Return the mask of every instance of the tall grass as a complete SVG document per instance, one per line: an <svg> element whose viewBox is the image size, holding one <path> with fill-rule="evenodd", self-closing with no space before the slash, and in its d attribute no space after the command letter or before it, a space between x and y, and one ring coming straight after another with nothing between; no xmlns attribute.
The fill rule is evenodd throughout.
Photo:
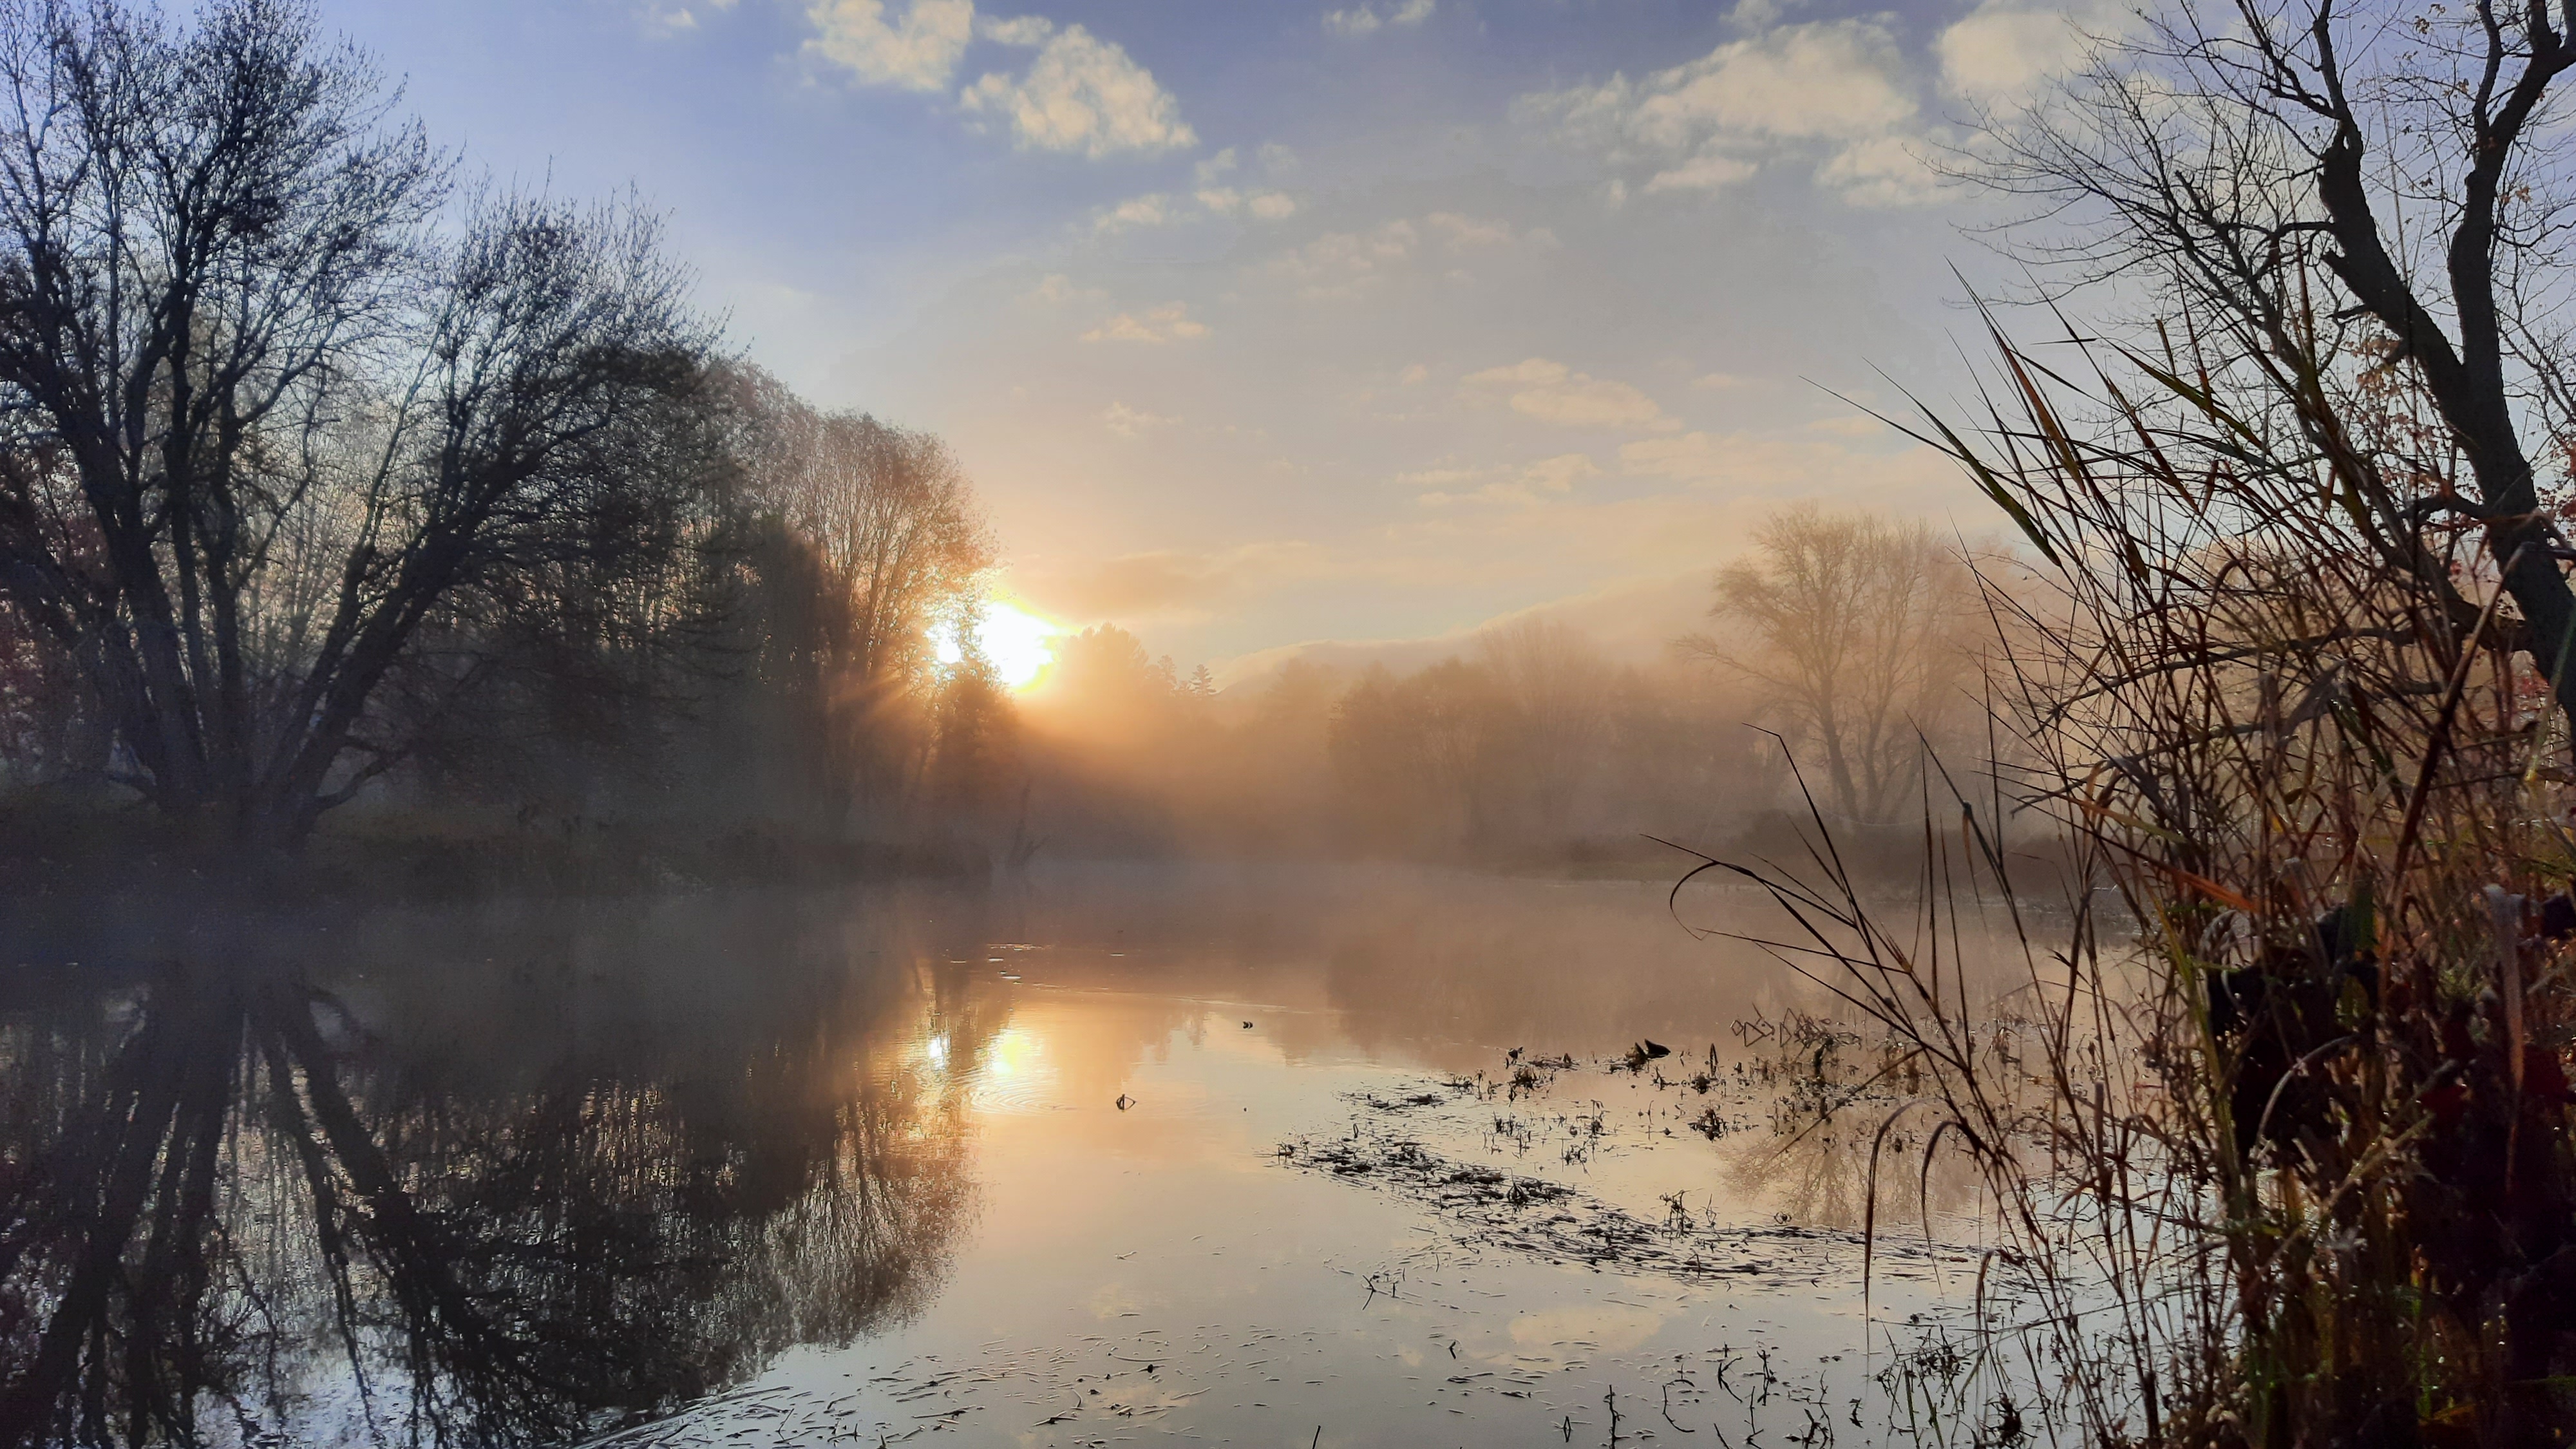
<svg viewBox="0 0 2576 1449"><path fill-rule="evenodd" d="M1873 1176L1907 1172L1883 1146L1895 1134L1968 1157L1994 1206L1996 1239L1977 1347L1995 1400L2044 1384L2036 1412L2065 1443L2235 1446L2565 1444L2576 1416L2576 1163L2569 1131L2570 912L2569 741L2476 531L2455 521L2441 464L2416 457L2405 399L2366 355L2271 362L2267 388L2231 390L2185 348L2147 357L2069 343L2063 371L1996 332L1996 388L1975 426L1931 418L1917 433L1954 457L2027 536L2027 554L1986 563L1994 765L1973 778L1929 772L1923 878L1909 908L1873 903L1824 835L1802 867L1730 866L1768 887L1795 924L1772 944L1889 1033L1921 1088L1883 1126ZM1974 912L2009 913L2022 949L2007 992L1979 985L1961 927ZM2007 847L2037 825L2056 834L2046 853Z"/></svg>

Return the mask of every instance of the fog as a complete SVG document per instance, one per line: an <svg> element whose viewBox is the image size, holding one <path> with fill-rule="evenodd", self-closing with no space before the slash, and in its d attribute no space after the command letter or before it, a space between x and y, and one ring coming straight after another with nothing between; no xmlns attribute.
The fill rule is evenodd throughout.
<svg viewBox="0 0 2576 1449"><path fill-rule="evenodd" d="M659 879L749 883L1021 870L1034 858L1400 859L1521 871L1658 872L1683 860L1658 839L1697 849L1787 839L1811 813L1862 835L1919 813L1927 759L1979 774L1970 683L1990 629L1960 556L1925 529L1863 514L1787 508L1757 530L1755 553L1707 576L1700 627L1617 658L1581 626L1541 613L1493 626L1420 668L1325 663L1293 655L1226 689L1115 625L1059 626L994 600L994 539L969 479L938 437L808 405L756 369L714 364L670 402L651 509L610 540L568 538L541 568L479 582L433 610L362 709L319 793L299 804L224 794L223 771L132 749L119 710L159 711L151 692L124 702L17 610L0 610L0 791L23 871L93 835L140 831L135 803L182 824L156 847L289 846L394 889L539 881L614 889ZM243 667L293 682L320 617L284 619ZM252 710L237 726L262 739L286 729ZM319 601L314 579L262 585Z"/></svg>
<svg viewBox="0 0 2576 1449"><path fill-rule="evenodd" d="M1776 921L1762 891L1665 892L1705 846L1792 841L1802 818L1887 834L1956 725L1973 632L1965 561L1876 513L1783 508L1695 592L1707 626L1617 654L1565 618L1525 609L1416 668L1339 668L1291 655L1230 688L1114 621L1051 618L1009 591L1007 539L959 448L926 427L801 396L729 339L651 206L478 179L401 109L383 70L291 0L218 0L191 14L1 2L0 467L0 1445L733 1442L749 1414L785 1444L956 1430L997 1442L1193 1414L1222 1438L1281 1437L1280 1412L1356 1416L1361 1439L1411 1443L1459 1414L1521 1429L1695 1352L1723 1376L1737 1352L1690 1325L1712 1282L1848 1279L1843 1233L1878 1210L1852 1142L1765 1104L1783 1060L1836 1091L1870 1069L1829 995L1738 935ZM1373 1334L1474 1362L1475 1408L1423 1404ZM1490 1248L1468 1292L1502 1314L1417 1304L1397 1285ZM1832 1307L1746 1325L1827 1365ZM1101 329L1104 341L1193 337L1183 308ZM1265 1369L1284 1334L1314 1363L1292 1393ZM1577 1284L1545 1270L1575 1258L1646 1276ZM1915 1303L1942 1302L1928 1246L1905 1277ZM1622 1074L1619 1127L1586 1074ZM1963 1197L1919 1194L1926 1232ZM1829 1403L1824 1370L1780 1408Z"/></svg>

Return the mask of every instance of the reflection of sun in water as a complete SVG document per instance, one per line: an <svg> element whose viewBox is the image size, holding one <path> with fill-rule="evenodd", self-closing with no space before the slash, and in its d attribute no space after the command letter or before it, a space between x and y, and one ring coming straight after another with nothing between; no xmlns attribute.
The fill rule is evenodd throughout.
<svg viewBox="0 0 2576 1449"><path fill-rule="evenodd" d="M970 1099L973 1109L987 1114L1017 1114L1043 1111L1055 1105L1059 1075L1042 1038L1016 1025L998 1032L984 1053Z"/></svg>
<svg viewBox="0 0 2576 1449"><path fill-rule="evenodd" d="M1007 1078L1018 1074L1033 1062L1037 1053L1037 1043L1028 1033L1017 1028L1008 1028L997 1036L988 1054L985 1068L992 1076Z"/></svg>
<svg viewBox="0 0 2576 1449"><path fill-rule="evenodd" d="M983 603L974 630L974 638L997 676L1008 688L1028 689L1055 660L1054 640L1067 632L1058 625L1012 603L997 598ZM938 663L950 667L963 661L966 651L952 626L942 624L930 634Z"/></svg>

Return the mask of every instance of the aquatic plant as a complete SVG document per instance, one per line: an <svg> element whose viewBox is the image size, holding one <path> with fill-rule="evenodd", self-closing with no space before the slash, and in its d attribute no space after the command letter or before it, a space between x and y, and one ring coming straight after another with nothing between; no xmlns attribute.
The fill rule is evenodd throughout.
<svg viewBox="0 0 2576 1449"><path fill-rule="evenodd" d="M2093 376L2082 386L1994 330L2002 395L1975 429L1932 418L1918 433L1956 458L2025 531L2027 553L1982 561L1994 639L1985 688L1994 745L1981 771L1928 771L1921 873L1906 907L1891 911L1838 856L1821 812L1804 863L1719 865L1765 886L1796 926L1770 945L1897 1044L1883 1070L1921 1083L1880 1119L1871 1178L1898 1170L1888 1142L1911 1132L1917 1171L1949 1152L1975 1163L1998 1236L1979 1292L2011 1286L2020 1309L1986 1312L1954 1398L2058 1385L2054 1399L2016 1409L2054 1432L2110 1444L2563 1443L2576 1407L2576 1177L2565 1052L2576 1033L2567 725L2497 576L2511 568L2438 519L2449 482L2383 445L2409 400L2321 381L2354 361L2319 318L2286 406L2258 412L2207 380L2228 362L2181 344L2153 357L2069 342ZM1964 923L2006 916L2021 957L2000 982L1962 949Z"/></svg>

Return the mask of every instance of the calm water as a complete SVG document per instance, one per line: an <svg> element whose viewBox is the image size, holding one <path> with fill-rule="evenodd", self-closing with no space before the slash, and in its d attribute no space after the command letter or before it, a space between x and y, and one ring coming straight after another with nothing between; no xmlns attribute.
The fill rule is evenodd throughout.
<svg viewBox="0 0 2576 1449"><path fill-rule="evenodd" d="M1542 883L1362 870L1057 868L1012 889L696 898L279 923L94 921L27 926L0 1010L7 1227L0 1237L0 1423L14 1440L583 1442L751 1445L948 1438L962 1444L1091 1445L1160 1438L1257 1445L1885 1442L1904 1439L1900 1347L1975 1275L1974 1219L1941 1182L1881 1198L1931 1199L1942 1248L1882 1250L1864 1324L1857 1226L1867 1131L1778 1132L1764 1024L1817 999L1763 953L1689 937L1654 886ZM1768 924L1754 899L1711 892L1685 903L1702 924ZM1677 1049L1639 1073L1612 1064L1647 1036ZM1574 1064L1514 1075L1513 1049Z"/></svg>

